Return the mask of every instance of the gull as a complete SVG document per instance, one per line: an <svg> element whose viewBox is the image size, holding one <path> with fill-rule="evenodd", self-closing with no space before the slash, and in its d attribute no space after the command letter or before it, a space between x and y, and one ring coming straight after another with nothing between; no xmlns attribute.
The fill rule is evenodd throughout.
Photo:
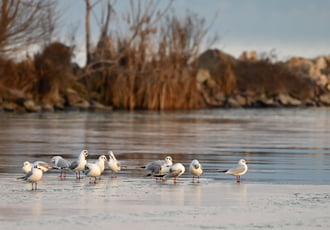
<svg viewBox="0 0 330 230"><path fill-rule="evenodd" d="M103 155L98 158L99 162L93 163L87 163L85 167L84 174L89 177L90 177L90 179L89 183L91 183L91 178L94 177L94 184L96 184L96 179L101 175L102 171L100 167L101 163L103 163L103 171L104 169L104 164L107 159L104 155Z"/></svg>
<svg viewBox="0 0 330 230"><path fill-rule="evenodd" d="M23 173L27 174L28 173L32 170L33 166L33 164L28 161L25 161L23 164L23 165L22 169Z"/></svg>
<svg viewBox="0 0 330 230"><path fill-rule="evenodd" d="M46 172L52 168L49 164L43 161L36 161L32 163L28 162L30 161L25 161L23 164L22 171L26 174L32 170L32 169L35 165L39 165L41 170L44 172Z"/></svg>
<svg viewBox="0 0 330 230"><path fill-rule="evenodd" d="M112 151L107 152L109 153L109 161L108 163L109 167L113 173L116 173L121 170L121 165L119 161L117 160Z"/></svg>
<svg viewBox="0 0 330 230"><path fill-rule="evenodd" d="M173 182L176 183L177 183L176 178L182 175L185 171L185 167L180 163L176 163L176 164L169 166L169 169L167 174L163 177L163 181L167 180L169 178L173 178Z"/></svg>
<svg viewBox="0 0 330 230"><path fill-rule="evenodd" d="M59 176L60 178L65 177L64 178L66 177L66 173L69 169L71 163L67 160L60 156L54 156L54 158L53 156L51 160L53 167L53 168L58 169L60 170L60 174ZM63 175L64 172L64 176Z"/></svg>
<svg viewBox="0 0 330 230"><path fill-rule="evenodd" d="M75 172L76 172L76 179L81 179L80 176L80 171L81 171L85 168L86 164L87 163L86 158L88 155L88 151L83 149L79 155L78 159L72 162L69 168Z"/></svg>
<svg viewBox="0 0 330 230"><path fill-rule="evenodd" d="M18 178L18 179L22 179L32 184L32 190L37 190L37 182L41 180L43 173L41 167L39 165L35 165L30 172L29 172L23 177Z"/></svg>
<svg viewBox="0 0 330 230"><path fill-rule="evenodd" d="M240 183L240 176L244 175L247 172L248 168L247 163L244 159L240 159L237 166L227 170L222 170L218 172L224 172L225 174L229 174L237 177L236 178L237 183Z"/></svg>
<svg viewBox="0 0 330 230"><path fill-rule="evenodd" d="M150 173L146 175L148 176L155 176L157 181L157 177L163 177L168 171L170 166L173 165L172 157L170 156L166 156L164 160L159 160L153 161L142 167L140 167L149 170L150 170Z"/></svg>
<svg viewBox="0 0 330 230"><path fill-rule="evenodd" d="M199 162L199 161L195 159L196 160L194 160L190 163L189 170L190 172L193 176L192 183L194 183L194 177L197 176L198 178L197 184L198 182L199 184L199 180L200 176L203 172L202 166Z"/></svg>
<svg viewBox="0 0 330 230"><path fill-rule="evenodd" d="M105 155L100 155L102 156L99 156L98 160L96 160L95 164L99 166L100 170L100 171L102 174L105 168L105 161L107 161L107 159ZM101 179L101 178L102 177L98 178Z"/></svg>

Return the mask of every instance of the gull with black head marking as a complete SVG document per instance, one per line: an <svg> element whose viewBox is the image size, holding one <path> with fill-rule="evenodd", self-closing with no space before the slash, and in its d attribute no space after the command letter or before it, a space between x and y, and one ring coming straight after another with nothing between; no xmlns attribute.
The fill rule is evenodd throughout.
<svg viewBox="0 0 330 230"><path fill-rule="evenodd" d="M30 183L31 183L32 187L31 191L32 190L37 190L37 182L41 180L43 175L43 173L41 167L39 165L35 165L30 172L29 172L23 177L18 178L18 179L22 179Z"/></svg>
<svg viewBox="0 0 330 230"><path fill-rule="evenodd" d="M80 175L80 171L84 170L87 163L86 158L88 155L88 151L83 149L79 155L78 159L72 162L69 168L73 171L76 172L76 179L81 179Z"/></svg>
<svg viewBox="0 0 330 230"><path fill-rule="evenodd" d="M197 183L200 183L199 179L201 174L203 173L202 165L201 165L199 161L195 159L196 160L193 160L190 164L189 168L189 172L193 175L192 183L194 183L194 177L196 176L198 178Z"/></svg>
<svg viewBox="0 0 330 230"><path fill-rule="evenodd" d="M240 159L237 166L227 170L221 170L218 172L224 172L225 174L229 174L237 177L236 178L237 183L240 183L240 177L244 175L248 170L248 168L246 160L242 159Z"/></svg>
<svg viewBox="0 0 330 230"><path fill-rule="evenodd" d="M96 161L95 164L99 166L100 170L101 175L104 171L105 167L105 161L108 161L105 155L101 155ZM101 176L99 178L101 181ZM87 164L89 164L88 162Z"/></svg>
<svg viewBox="0 0 330 230"><path fill-rule="evenodd" d="M94 184L96 184L97 177L98 177L101 175L102 171L102 166L99 165L103 164L103 171L104 169L104 164L107 159L104 155L101 155L98 160L97 162L93 163L87 163L84 170L84 174L88 177L90 177L90 179L89 183L91 183L91 178L94 177Z"/></svg>

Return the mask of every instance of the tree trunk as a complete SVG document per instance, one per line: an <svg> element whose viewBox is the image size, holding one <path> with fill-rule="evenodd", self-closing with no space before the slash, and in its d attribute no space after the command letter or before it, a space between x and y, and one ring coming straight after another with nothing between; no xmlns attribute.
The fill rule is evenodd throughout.
<svg viewBox="0 0 330 230"><path fill-rule="evenodd" d="M90 41L90 21L91 5L89 0L85 0L86 6L86 19L85 26L86 32L85 30L86 36L86 66L89 62L90 64L91 58Z"/></svg>

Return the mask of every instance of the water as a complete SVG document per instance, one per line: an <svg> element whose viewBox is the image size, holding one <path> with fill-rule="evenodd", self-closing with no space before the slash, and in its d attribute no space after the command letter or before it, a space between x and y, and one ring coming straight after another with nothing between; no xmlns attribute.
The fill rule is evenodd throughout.
<svg viewBox="0 0 330 230"><path fill-rule="evenodd" d="M329 171L330 159L329 109L296 109L252 110L234 109L232 110L217 110L154 112L146 111L128 112L118 111L111 113L79 113L75 112L34 114L0 114L0 221L2 229L56 229L60 226L65 229L138 229L153 228L162 230L172 228L188 230L199 229L284 229L288 230L301 229L330 229L329 211L330 199ZM88 177L77 181L73 173L69 174L66 179L59 179L56 171L44 173L36 191L31 191L31 184L15 179L22 175L21 168L24 161L44 160L49 161L53 155L61 155L70 160L75 159L82 149L88 149L90 154L87 160L91 161L112 149L124 167L116 178L112 178L108 169L97 184L88 184ZM188 172L178 179L178 184L173 184L172 180L157 183L154 179L143 177L147 173L139 167L152 160L163 158L170 154L176 162L181 162L187 167L191 160L197 158L203 164L204 170L200 183L192 183ZM249 170L240 183L236 183L234 177L216 171L234 166L240 158L245 158L249 163Z"/></svg>
<svg viewBox="0 0 330 230"><path fill-rule="evenodd" d="M69 159L75 159L82 149L88 149L90 153L90 159L94 160L101 154L105 154L108 150L112 150L125 167L120 174L127 178L143 177L143 172L137 168L152 160L163 158L167 155L171 155L176 162L181 162L186 166L195 158L200 160L204 168L203 178L227 183L234 181L233 177L219 173L217 170L226 169L236 164L240 158L245 158L249 163L249 172L241 179L246 183L299 184L330 184L329 170L330 160L330 109L240 109L218 110L180 111L161 112L149 111L139 111L133 112L117 111L110 113L81 113L75 112L32 114L20 114L4 113L0 114L0 173L16 174L21 173L22 163L26 160L32 161L38 159L49 162L51 157L55 155L61 155ZM187 173L182 177L190 177Z"/></svg>

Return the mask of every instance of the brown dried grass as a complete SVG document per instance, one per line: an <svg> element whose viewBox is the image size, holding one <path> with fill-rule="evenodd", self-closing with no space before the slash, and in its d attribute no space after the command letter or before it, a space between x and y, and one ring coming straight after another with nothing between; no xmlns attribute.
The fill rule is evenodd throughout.
<svg viewBox="0 0 330 230"><path fill-rule="evenodd" d="M33 94L33 87L36 82L36 70L33 62L30 58L22 62L17 63L11 60L7 60L0 57L0 84L5 88L9 89L18 90L22 93L28 96Z"/></svg>
<svg viewBox="0 0 330 230"><path fill-rule="evenodd" d="M61 99L60 91L65 89L73 84L74 80L74 77L71 72L71 49L68 47L60 43L51 43L39 53L35 55L33 59L28 56L26 60L17 63L12 60L7 60L3 58L0 58L0 84L9 90L16 90L22 93L27 97L46 103L55 103ZM6 99L6 95L0 95L5 101Z"/></svg>
<svg viewBox="0 0 330 230"><path fill-rule="evenodd" d="M237 91L237 77L234 72L234 65L230 62L220 62L215 68L211 70L211 74L214 78L216 82L219 87L219 89L224 95L229 96L233 94Z"/></svg>
<svg viewBox="0 0 330 230"><path fill-rule="evenodd" d="M151 71L137 74L135 73L122 71L114 72L103 79L103 87L107 87L107 90L102 98L102 103L109 104L119 109L127 109L131 110L138 109L161 110L178 109L195 109L203 107L205 104L196 86L195 74L185 70L180 71L178 70L169 70L165 71Z"/></svg>

